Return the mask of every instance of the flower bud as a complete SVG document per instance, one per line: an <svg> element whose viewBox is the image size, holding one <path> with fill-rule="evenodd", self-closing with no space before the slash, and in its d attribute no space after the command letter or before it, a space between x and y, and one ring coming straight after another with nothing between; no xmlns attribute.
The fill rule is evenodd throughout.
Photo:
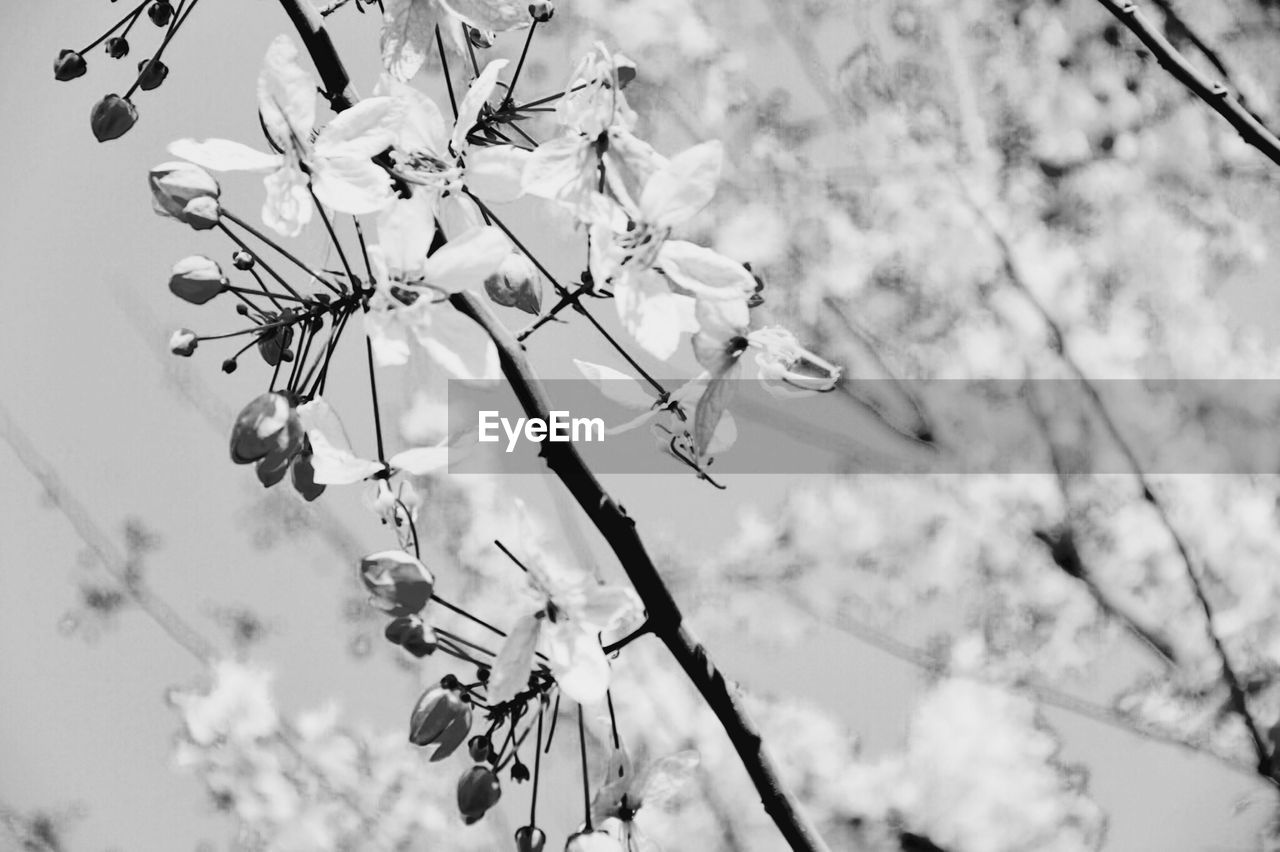
<svg viewBox="0 0 1280 852"><path fill-rule="evenodd" d="M539 23L545 23L550 20L554 12L554 4L548 0L542 0L539 2L534 2L529 5L529 13L534 20Z"/></svg>
<svg viewBox="0 0 1280 852"><path fill-rule="evenodd" d="M470 731L472 722L472 707L461 690L437 686L429 689L420 697L411 714L409 738L410 742L421 747L432 747L430 760L434 762L447 758L465 741Z"/></svg>
<svg viewBox="0 0 1280 852"><path fill-rule="evenodd" d="M82 54L70 49L62 49L54 63L55 79L61 81L69 81L85 74L87 70L87 64Z"/></svg>
<svg viewBox="0 0 1280 852"><path fill-rule="evenodd" d="M150 19L156 26L161 27L167 26L170 22L173 16L174 10L171 4L168 0L158 0L148 8L148 15Z"/></svg>
<svg viewBox="0 0 1280 852"><path fill-rule="evenodd" d="M117 59L122 58L129 53L129 43L125 37L112 37L107 40L105 45L106 51L111 57Z"/></svg>
<svg viewBox="0 0 1280 852"><path fill-rule="evenodd" d="M516 852L543 852L546 841L545 833L534 826L522 826L515 833Z"/></svg>
<svg viewBox="0 0 1280 852"><path fill-rule="evenodd" d="M410 615L392 619L385 628L384 635L391 642L404 648L415 656L421 658L433 653L437 645L436 635L423 621L419 615Z"/></svg>
<svg viewBox="0 0 1280 852"><path fill-rule="evenodd" d="M267 329L259 334L257 344L260 355L269 366L275 366L282 360L287 362L292 360L292 353L288 348L292 341L293 333L292 326L283 325Z"/></svg>
<svg viewBox="0 0 1280 852"><path fill-rule="evenodd" d="M220 206L216 198L207 196L191 199L184 208L181 219L196 230L209 230L218 224L220 216Z"/></svg>
<svg viewBox="0 0 1280 852"><path fill-rule="evenodd" d="M138 63L138 86L143 90L148 91L156 89L163 83L169 72L168 66L158 59L144 59Z"/></svg>
<svg viewBox="0 0 1280 852"><path fill-rule="evenodd" d="M434 579L420 560L401 550L388 550L367 556L360 561L360 578L372 596L371 603L389 614L398 617L418 613L425 607L432 595Z"/></svg>
<svg viewBox="0 0 1280 852"><path fill-rule="evenodd" d="M196 199L209 198L216 201L220 194L219 183L203 168L187 162L174 161L160 164L150 169L148 181L152 194L153 208L158 215L176 219L195 226L187 217L185 211L189 203Z"/></svg>
<svg viewBox="0 0 1280 852"><path fill-rule="evenodd" d="M605 831L583 831L571 835L565 847L565 852L623 852L622 847L618 841Z"/></svg>
<svg viewBox="0 0 1280 852"><path fill-rule="evenodd" d="M637 66L630 58L621 53L615 53L613 58L618 81L619 87L623 89L637 77Z"/></svg>
<svg viewBox="0 0 1280 852"><path fill-rule="evenodd" d="M311 451L307 450L296 455L290 465L290 474L293 487L305 501L310 502L318 498L325 491L326 485L315 483L314 470Z"/></svg>
<svg viewBox="0 0 1280 852"><path fill-rule="evenodd" d="M531 776L528 766L517 759L511 768L510 772L512 780L518 783L523 783L529 781Z"/></svg>
<svg viewBox="0 0 1280 852"><path fill-rule="evenodd" d="M173 294L186 301L199 305L206 303L224 291L228 285L220 267L215 261L201 255L193 255L180 260L173 266L169 283L169 288Z"/></svg>
<svg viewBox="0 0 1280 852"><path fill-rule="evenodd" d="M242 249L236 251L233 256L233 263L236 268L240 270L245 271L252 269L256 263L254 255Z"/></svg>
<svg viewBox="0 0 1280 852"><path fill-rule="evenodd" d="M536 316L540 313L542 297L542 282L536 266L523 254L511 253L502 261L497 270L485 280L485 291L495 303L507 307L515 307L525 312Z"/></svg>
<svg viewBox="0 0 1280 852"><path fill-rule="evenodd" d="M496 38L496 33L467 25L466 30L467 36L469 41L472 46L478 49L486 49L492 46Z"/></svg>
<svg viewBox="0 0 1280 852"><path fill-rule="evenodd" d="M489 768L475 765L460 777L457 790L457 803L465 823L469 826L480 820L488 810L499 800L501 792L497 777Z"/></svg>
<svg viewBox="0 0 1280 852"><path fill-rule="evenodd" d="M257 397L240 412L233 427L230 443L231 459L238 464L248 464L261 460L274 450L278 452L292 448L295 453L301 445L302 434L301 425L297 415L283 394L268 392Z"/></svg>
<svg viewBox="0 0 1280 852"><path fill-rule="evenodd" d="M198 338L195 332L185 328L175 331L171 336L169 342L169 347L171 352L176 355L187 357L191 356L197 348Z"/></svg>
<svg viewBox="0 0 1280 852"><path fill-rule="evenodd" d="M482 763L487 762L492 753L492 745L489 737L482 735L478 735L468 740L468 752L471 759L477 763Z"/></svg>
<svg viewBox="0 0 1280 852"><path fill-rule="evenodd" d="M115 94L108 94L95 104L91 112L91 130L99 142L111 141L122 136L131 129L138 119L136 107L129 101Z"/></svg>

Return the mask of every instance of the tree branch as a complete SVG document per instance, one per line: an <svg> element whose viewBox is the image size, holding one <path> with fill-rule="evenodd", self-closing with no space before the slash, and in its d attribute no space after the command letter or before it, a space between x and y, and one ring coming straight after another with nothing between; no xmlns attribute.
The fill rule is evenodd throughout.
<svg viewBox="0 0 1280 852"><path fill-rule="evenodd" d="M826 846L783 783L757 729L736 691L731 688L703 645L683 623L683 615L648 554L632 520L604 490L571 443L543 441L540 454L578 502L616 554L646 608L650 626L672 654L721 722L754 784L766 810L795 852L826 852ZM478 323L498 348L501 367L528 416L550 418L550 405L542 385L527 362L522 346L484 303L468 292L451 295L452 306ZM305 0L280 0L312 57L335 112L350 107L354 94L348 99L349 78L319 15L304 8Z"/></svg>
<svg viewBox="0 0 1280 852"><path fill-rule="evenodd" d="M1244 141L1261 152L1274 163L1280 166L1280 140L1232 94L1230 89L1223 82L1213 82L1194 67L1132 2L1117 2L1113 0L1097 0L1100 4L1136 35L1162 66L1192 93L1221 115L1237 130Z"/></svg>

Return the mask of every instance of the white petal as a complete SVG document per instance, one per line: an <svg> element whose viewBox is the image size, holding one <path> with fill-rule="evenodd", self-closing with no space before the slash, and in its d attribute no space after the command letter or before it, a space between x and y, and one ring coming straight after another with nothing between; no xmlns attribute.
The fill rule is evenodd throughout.
<svg viewBox="0 0 1280 852"><path fill-rule="evenodd" d="M405 151L424 149L438 156L444 156L447 139L442 113L434 100L418 89L387 74L383 74L375 88L375 94L389 96L400 102L404 108L403 122L397 137L397 145Z"/></svg>
<svg viewBox="0 0 1280 852"><path fill-rule="evenodd" d="M313 430L307 434L313 450L312 463L314 470L314 480L317 484L334 485L351 484L360 481L384 469L379 462L359 458L349 451L331 443L321 431Z"/></svg>
<svg viewBox="0 0 1280 852"><path fill-rule="evenodd" d="M631 409L647 409L655 402L655 397L645 391L639 381L613 368L585 361L574 359L574 364L592 384L596 386L610 400Z"/></svg>
<svg viewBox="0 0 1280 852"><path fill-rule="evenodd" d="M473 82L458 107L458 114L451 140L451 144L455 153L461 153L466 146L466 135L476 123L482 106L486 103L496 84L499 72L508 64L508 60L498 59L490 62Z"/></svg>
<svg viewBox="0 0 1280 852"><path fill-rule="evenodd" d="M372 310L364 315L364 327L372 348L375 362L379 366L401 366L408 363L411 353L404 326L394 315L394 309Z"/></svg>
<svg viewBox="0 0 1280 852"><path fill-rule="evenodd" d="M219 139L210 139L199 142L190 138L173 141L168 147L169 153L208 169L219 171L270 171L280 167L282 160L280 155L264 153L243 144L229 140Z"/></svg>
<svg viewBox="0 0 1280 852"><path fill-rule="evenodd" d="M394 201L379 214L377 226L378 243L385 265L412 278L420 274L425 264L428 251L435 234L435 209L436 195L423 187L416 187L412 197Z"/></svg>
<svg viewBox="0 0 1280 852"><path fill-rule="evenodd" d="M674 354L682 332L691 331L697 328L694 318L694 300L690 297L672 293L660 275L650 272L623 275L615 284L615 299L620 321L641 347L659 359L666 360Z"/></svg>
<svg viewBox="0 0 1280 852"><path fill-rule="evenodd" d="M336 158L332 159L317 159L312 164L312 187L318 199L330 209L344 213L359 215L377 212L393 202L395 198L388 175L367 159Z"/></svg>
<svg viewBox="0 0 1280 852"><path fill-rule="evenodd" d="M574 135L560 137L543 143L527 156L522 174L522 188L525 193L550 200L569 200L577 193L586 191L591 185L594 162L591 142Z"/></svg>
<svg viewBox="0 0 1280 852"><path fill-rule="evenodd" d="M527 687L534 659L540 626L543 620L531 615L521 617L512 628L494 661L487 687L487 697L490 705L511 700L518 693Z"/></svg>
<svg viewBox="0 0 1280 852"><path fill-rule="evenodd" d="M711 378L695 409L693 435L695 448L700 458L709 454L713 437L716 433L726 406L736 387L731 374Z"/></svg>
<svg viewBox="0 0 1280 852"><path fill-rule="evenodd" d="M641 196L640 207L644 220L660 227L671 227L690 219L708 203L714 195L722 167L723 147L719 141L711 141L693 147L677 155L650 177Z"/></svg>
<svg viewBox="0 0 1280 852"><path fill-rule="evenodd" d="M677 284L699 297L743 299L755 290L755 280L744 266L715 251L689 242L677 240L667 240L660 250L656 265Z"/></svg>
<svg viewBox="0 0 1280 852"><path fill-rule="evenodd" d="M361 158L370 158L391 147L404 120L404 107L391 97L374 97L365 99L340 114L320 131L314 145L316 156L328 158L344 157Z"/></svg>
<svg viewBox="0 0 1280 852"><path fill-rule="evenodd" d="M380 35L380 42L383 65L388 74L399 81L406 81L415 76L434 47L434 33L438 17L436 8L430 0L385 0L386 13Z"/></svg>
<svg viewBox="0 0 1280 852"><path fill-rule="evenodd" d="M477 289L482 286L485 278L496 269L511 251L511 243L497 227L484 226L472 229L452 239L427 260L424 270L424 278L429 285L451 293L469 288Z"/></svg>
<svg viewBox="0 0 1280 852"><path fill-rule="evenodd" d="M317 87L313 77L299 65L297 48L289 37L280 35L269 46L258 82L258 100L263 122L269 133L279 146L287 150L294 147L294 139L305 141L314 127Z"/></svg>
<svg viewBox="0 0 1280 852"><path fill-rule="evenodd" d="M548 623L544 631L546 652L554 675L562 690L567 696L581 704L591 704L604 699L610 679L610 667L596 636L588 632L572 622Z"/></svg>
<svg viewBox="0 0 1280 852"><path fill-rule="evenodd" d="M263 223L283 236L295 237L310 220L312 215L312 201L307 189L307 176L291 165L287 164L263 179L267 192L262 212Z"/></svg>
<svg viewBox="0 0 1280 852"><path fill-rule="evenodd" d="M468 152L465 176L465 183L471 191L483 200L490 203L507 203L515 200L523 194L522 178L525 165L531 153L511 145L497 145L473 149Z"/></svg>
<svg viewBox="0 0 1280 852"><path fill-rule="evenodd" d="M532 22L529 10L529 3L522 0L441 0L442 5L472 26L501 32L529 26Z"/></svg>
<svg viewBox="0 0 1280 852"><path fill-rule="evenodd" d="M413 475L423 475L434 472L447 466L449 462L449 448L445 446L411 448L395 455L388 461L392 467Z"/></svg>

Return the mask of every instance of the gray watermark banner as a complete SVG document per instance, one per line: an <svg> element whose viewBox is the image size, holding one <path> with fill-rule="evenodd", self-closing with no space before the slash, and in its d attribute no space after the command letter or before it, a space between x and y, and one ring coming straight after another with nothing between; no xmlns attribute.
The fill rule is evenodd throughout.
<svg viewBox="0 0 1280 852"><path fill-rule="evenodd" d="M1131 454L1145 472L1155 474L1263 474L1280 472L1280 380L1097 380L1088 387L1074 380L899 381L854 379L830 393L776 395L757 380L730 380L723 388L726 414L712 443L707 471L715 474L932 473L1130 473ZM685 431L692 433L699 386L677 410L660 408L657 392L638 382L570 380L545 381L553 415L544 423L528 419L509 385L450 382L448 408L452 441L450 472L545 473L546 467L538 455L541 441L571 441L596 473L690 474ZM660 381L668 389L680 388L682 380Z"/></svg>

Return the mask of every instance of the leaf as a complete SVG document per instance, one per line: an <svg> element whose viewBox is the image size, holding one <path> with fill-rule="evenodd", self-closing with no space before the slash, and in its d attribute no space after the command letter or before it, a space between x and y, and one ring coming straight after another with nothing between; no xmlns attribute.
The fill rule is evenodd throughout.
<svg viewBox="0 0 1280 852"><path fill-rule="evenodd" d="M631 409L648 409L656 399L645 391L639 381L621 372L610 367L580 360L575 358L574 364L590 382L594 385L610 400Z"/></svg>

